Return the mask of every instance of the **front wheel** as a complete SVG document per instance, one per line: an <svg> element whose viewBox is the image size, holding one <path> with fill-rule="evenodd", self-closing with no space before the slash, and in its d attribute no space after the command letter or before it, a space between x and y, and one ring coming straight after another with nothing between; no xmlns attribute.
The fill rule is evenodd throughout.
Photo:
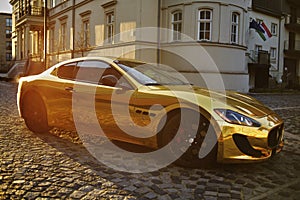
<svg viewBox="0 0 300 200"><path fill-rule="evenodd" d="M32 93L28 94L23 98L22 103L22 114L25 121L25 123L29 130L30 130L35 133L43 133L47 132L51 130L51 127L48 126L47 116L47 112L44 103L42 99L38 94Z"/></svg>
<svg viewBox="0 0 300 200"><path fill-rule="evenodd" d="M170 143L169 148L170 148L169 152L177 155L181 155L174 163L181 166L194 168L201 167L210 167L216 163L217 155L217 143L213 141L209 141L210 144L204 144L205 138L210 125L209 120L202 115L196 112L192 111L185 111L181 120L181 113L174 114L169 118L160 135L159 142L159 147L164 147ZM202 147L207 149L207 145L213 145L210 152L203 158L199 158L199 152ZM215 132L213 132L214 140L217 140ZM212 130L210 127L210 131Z"/></svg>

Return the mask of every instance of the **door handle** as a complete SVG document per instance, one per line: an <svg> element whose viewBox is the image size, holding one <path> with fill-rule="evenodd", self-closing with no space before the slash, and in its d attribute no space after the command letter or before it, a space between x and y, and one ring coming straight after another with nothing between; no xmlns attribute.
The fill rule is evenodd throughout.
<svg viewBox="0 0 300 200"><path fill-rule="evenodd" d="M66 92L67 91L74 92L75 90L74 91L73 87L65 87Z"/></svg>

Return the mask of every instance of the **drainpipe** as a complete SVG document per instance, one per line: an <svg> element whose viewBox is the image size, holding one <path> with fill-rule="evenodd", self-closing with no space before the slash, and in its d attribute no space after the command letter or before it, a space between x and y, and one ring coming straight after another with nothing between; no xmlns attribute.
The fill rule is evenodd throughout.
<svg viewBox="0 0 300 200"><path fill-rule="evenodd" d="M44 6L44 61L45 69L47 69L47 11L48 1L46 0L43 2L45 3Z"/></svg>
<svg viewBox="0 0 300 200"><path fill-rule="evenodd" d="M157 34L157 64L160 64L160 53L161 43L160 39L162 38L160 38L161 30L160 32L161 26L161 0L158 0L158 11L157 16L158 14L157 21L157 25L158 29Z"/></svg>
<svg viewBox="0 0 300 200"><path fill-rule="evenodd" d="M280 65L279 58L280 60L281 45L281 36L282 38L281 33L282 26L281 28L282 21L282 17L280 16L279 24L278 37L278 50L277 54L278 52L277 65L277 71L280 72L280 68L279 70Z"/></svg>
<svg viewBox="0 0 300 200"><path fill-rule="evenodd" d="M71 58L74 58L75 44L75 0L73 0L72 9L72 45Z"/></svg>

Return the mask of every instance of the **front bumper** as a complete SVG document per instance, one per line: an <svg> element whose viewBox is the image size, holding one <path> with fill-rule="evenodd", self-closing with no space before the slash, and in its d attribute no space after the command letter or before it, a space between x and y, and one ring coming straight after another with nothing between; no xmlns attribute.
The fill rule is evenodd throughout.
<svg viewBox="0 0 300 200"><path fill-rule="evenodd" d="M274 114L264 118L260 120L261 124L265 124L260 127L249 127L231 124L226 123L222 122L221 129L222 134L218 142L218 162L228 163L249 162L261 161L265 160L278 153L283 149L284 141L283 137L284 133L284 128L283 121L277 116Z"/></svg>

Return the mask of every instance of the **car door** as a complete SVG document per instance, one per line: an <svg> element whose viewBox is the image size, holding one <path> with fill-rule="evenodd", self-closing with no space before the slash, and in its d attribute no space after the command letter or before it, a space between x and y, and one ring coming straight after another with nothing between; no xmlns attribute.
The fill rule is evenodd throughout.
<svg viewBox="0 0 300 200"><path fill-rule="evenodd" d="M133 111L133 107L126 101L130 101L132 95L134 95L134 90L129 86L125 89L121 88L125 80L121 79L121 74L113 67L109 64L103 61L95 60L87 60L78 63L79 69L76 79L76 87L74 87L73 100L75 104L73 102L73 110L76 115L77 123L81 123L80 127L85 129L81 131L90 134L101 134L101 132L111 139L122 140L127 140L126 133L122 129L123 126L132 127L128 122L128 116Z"/></svg>
<svg viewBox="0 0 300 200"><path fill-rule="evenodd" d="M72 130L74 129L73 119L72 112L72 95L74 91L73 89L74 85L74 71L76 68L77 62L72 62L61 65L50 74L56 77L49 84L45 93L47 97L47 102L49 106L50 110L48 110L48 120L50 125Z"/></svg>

